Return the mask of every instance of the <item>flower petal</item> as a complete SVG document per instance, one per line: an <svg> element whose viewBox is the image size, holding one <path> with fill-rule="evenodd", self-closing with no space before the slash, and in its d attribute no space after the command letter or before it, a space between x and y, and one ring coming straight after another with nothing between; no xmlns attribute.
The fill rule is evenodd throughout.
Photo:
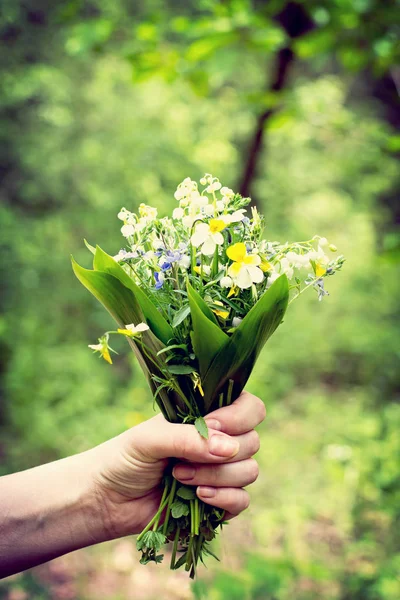
<svg viewBox="0 0 400 600"><path fill-rule="evenodd" d="M247 266L246 268L253 283L259 283L263 281L264 277L264 275L262 271L259 267L255 266Z"/></svg>
<svg viewBox="0 0 400 600"><path fill-rule="evenodd" d="M215 236L208 236L204 243L203 243L201 251L203 255L209 256L213 255L216 247L216 243L214 240Z"/></svg>
<svg viewBox="0 0 400 600"><path fill-rule="evenodd" d="M227 248L226 252L228 257L232 260L236 262L240 262L243 261L246 256L247 253L245 244L241 242L239 242Z"/></svg>

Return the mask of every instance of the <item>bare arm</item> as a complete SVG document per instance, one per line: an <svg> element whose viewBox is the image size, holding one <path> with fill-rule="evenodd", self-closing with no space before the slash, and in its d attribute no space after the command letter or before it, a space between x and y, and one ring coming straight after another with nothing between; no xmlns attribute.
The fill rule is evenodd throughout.
<svg viewBox="0 0 400 600"><path fill-rule="evenodd" d="M252 456L258 450L259 440L254 428L265 417L265 407L259 399L244 392L231 406L220 409L207 416L210 434L208 440L201 438L193 426L172 424L159 415L88 451L64 459L0 478L0 578L37 565L74 550L104 541L140 532L156 512L160 501L162 476L171 456L183 460L174 467L173 475L180 481L197 486L197 495L203 501L226 510L229 516L237 515L249 505L249 495L243 488L257 479L258 467Z"/></svg>

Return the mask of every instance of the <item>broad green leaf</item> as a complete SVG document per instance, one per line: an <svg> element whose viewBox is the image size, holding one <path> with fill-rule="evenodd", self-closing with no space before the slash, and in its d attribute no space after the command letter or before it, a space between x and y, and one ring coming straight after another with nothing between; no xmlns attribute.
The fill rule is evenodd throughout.
<svg viewBox="0 0 400 600"><path fill-rule="evenodd" d="M202 417L197 417L194 424L196 429L201 436L207 440L209 436L208 431L208 427L206 422L204 418Z"/></svg>
<svg viewBox="0 0 400 600"><path fill-rule="evenodd" d="M229 340L228 335L224 333L218 325L206 315L206 312L213 314L206 304L188 283L187 288L192 320L193 329L191 333L192 342L195 354L199 362L200 374L202 379L207 372L214 358Z"/></svg>
<svg viewBox="0 0 400 600"><path fill-rule="evenodd" d="M189 506L184 502L180 500L175 500L171 506L171 513L173 518L179 518L183 516L187 516L189 513Z"/></svg>
<svg viewBox="0 0 400 600"><path fill-rule="evenodd" d="M198 307L209 320L218 326L217 318L208 305L197 291L193 288L189 282L187 282L187 292L190 301L190 299L196 303Z"/></svg>
<svg viewBox="0 0 400 600"><path fill-rule="evenodd" d="M95 271L109 273L119 280L124 286L131 290L141 308L143 314L147 323L156 337L166 344L175 336L172 328L158 310L149 296L140 288L114 259L97 246L93 264Z"/></svg>
<svg viewBox="0 0 400 600"><path fill-rule="evenodd" d="M145 320L140 306L133 292L122 284L120 280L108 273L83 269L72 257L72 266L75 274L79 280L101 303L108 311L120 327L124 327L128 323L137 324ZM169 393L164 389L157 394L156 400L165 418L172 422L177 422L176 405L184 408L180 399L173 391ZM153 395L155 395L157 388L155 383L152 379L151 374L162 377L162 373L158 371L148 357L143 354L135 342L127 337L128 342L135 354L148 380ZM162 343L151 331L147 331L142 334L144 340L155 356L163 347Z"/></svg>
<svg viewBox="0 0 400 600"><path fill-rule="evenodd" d="M202 383L204 391L204 403L206 412L210 411L214 402L221 392L225 393L229 379L234 380L233 398L238 397L249 377L259 354L263 346L282 321L288 302L289 287L286 275L281 275L263 295L248 313L227 343L215 356L206 374L202 379Z"/></svg>
<svg viewBox="0 0 400 600"><path fill-rule="evenodd" d="M195 488L187 486L182 486L178 489L177 494L177 496L183 499L187 500L191 500L196 498Z"/></svg>
<svg viewBox="0 0 400 600"><path fill-rule="evenodd" d="M136 300L132 292L126 287L116 278L108 273L89 270L82 267L72 258L72 266L75 274L81 283L98 299L114 318L119 326L123 327L127 324L132 323L136 324L144 321L144 316L140 306Z"/></svg>

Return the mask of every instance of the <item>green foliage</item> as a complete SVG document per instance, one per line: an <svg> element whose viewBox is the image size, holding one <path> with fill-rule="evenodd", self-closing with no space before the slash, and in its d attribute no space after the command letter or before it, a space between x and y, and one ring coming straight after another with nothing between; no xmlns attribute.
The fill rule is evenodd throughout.
<svg viewBox="0 0 400 600"><path fill-rule="evenodd" d="M102 240L110 255L118 252L121 241L115 216L122 205L134 209L141 201L157 205L161 213L174 207L174 185L188 174L194 178L209 170L234 189L258 111L284 103L284 109L267 123L267 151L262 154L255 189L267 218L267 232L270 239L306 239L319 231L340 248L348 259L340 278L328 280L330 295L320 305L312 293L290 306L290 327L285 321L260 359L248 387L268 404L268 421L261 427L260 480L253 487L250 511L222 532L231 571L218 575L218 567L195 584L211 600L234 597L235 591L253 600L397 600L399 559L398 404L399 379L397 314L400 283L395 261L399 241L386 200L398 178L396 138L368 96L361 77L350 74L366 61L379 77L393 60L394 3L342 2L307 3L320 32L311 31L293 44L300 59L289 89L277 94L263 90L273 54L286 40L279 23L253 12L243 2L202 4L193 18L189 4L173 15L166 3L135 5L95 2L97 17L76 2L54 3L42 20L27 17L27 9L39 11L38 3L3 2L3 28L8 30L7 50L1 54L2 73L0 94L3 179L0 195L2 307L0 348L4 370L1 411L2 472L10 472L88 448L155 414L146 383L124 340L115 347L120 353L112 367L94 357L86 346L114 325L105 312L74 278L68 257L71 252L82 265L89 255L81 240ZM36 598L55 596L34 570L13 581L2 582L0 594L14 588ZM97 20L110 22L97 37L88 31ZM208 38L225 31L225 43L208 44ZM329 66L338 59L348 65L345 74L335 62L333 76ZM278 12L281 2L256 4ZM251 545L254 551L247 559L242 552Z"/></svg>

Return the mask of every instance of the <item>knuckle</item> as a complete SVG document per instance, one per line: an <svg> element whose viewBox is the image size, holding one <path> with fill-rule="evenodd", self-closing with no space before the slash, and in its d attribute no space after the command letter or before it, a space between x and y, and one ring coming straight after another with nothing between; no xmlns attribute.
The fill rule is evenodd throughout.
<svg viewBox="0 0 400 600"><path fill-rule="evenodd" d="M247 470L247 471L249 478L249 483L253 483L257 480L259 473L259 467L257 461L254 459L249 459L249 464Z"/></svg>
<svg viewBox="0 0 400 600"><path fill-rule="evenodd" d="M245 491L243 489L242 505L242 509L240 510L245 510L249 507L250 503L250 498L249 494Z"/></svg>
<svg viewBox="0 0 400 600"><path fill-rule="evenodd" d="M188 434L186 430L181 429L179 432L179 435L176 436L173 442L174 454L176 457L180 457L185 458L188 454L188 450L190 445L189 442L190 442Z"/></svg>
<svg viewBox="0 0 400 600"><path fill-rule="evenodd" d="M250 434L250 450L252 455L257 453L260 448L260 440L259 436L257 432L253 430Z"/></svg>
<svg viewBox="0 0 400 600"><path fill-rule="evenodd" d="M265 418L266 416L266 408L264 403L260 398L256 398L256 409L259 421L260 424Z"/></svg>
<svg viewBox="0 0 400 600"><path fill-rule="evenodd" d="M220 471L221 469L219 465L208 465L206 469L205 473L204 473L207 478L207 481L209 485L217 485L220 478Z"/></svg>

